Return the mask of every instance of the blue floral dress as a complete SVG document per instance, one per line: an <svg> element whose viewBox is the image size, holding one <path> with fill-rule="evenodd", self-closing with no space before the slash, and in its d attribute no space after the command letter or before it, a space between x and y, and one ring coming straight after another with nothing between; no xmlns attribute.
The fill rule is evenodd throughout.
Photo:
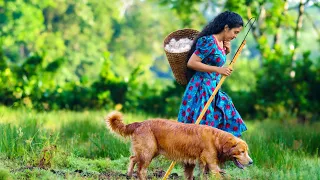
<svg viewBox="0 0 320 180"><path fill-rule="evenodd" d="M210 73L197 71L193 76L187 86L183 97L178 116L178 121L185 123L195 123L206 103L209 99L215 89L221 78L221 74L214 72ZM236 109L230 97L223 91L219 90L214 99L208 108L200 123L221 129L239 137L243 131L247 130L246 126L237 110ZM213 35L212 35L199 38L196 45L196 49L194 53L201 58L203 63L214 66L223 66L226 62L226 56L224 50L218 46L217 42Z"/></svg>

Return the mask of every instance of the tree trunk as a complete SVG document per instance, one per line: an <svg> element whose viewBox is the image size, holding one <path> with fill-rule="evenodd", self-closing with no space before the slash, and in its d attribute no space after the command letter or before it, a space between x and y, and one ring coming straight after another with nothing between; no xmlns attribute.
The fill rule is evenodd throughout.
<svg viewBox="0 0 320 180"><path fill-rule="evenodd" d="M272 48L275 49L275 47L278 43L279 45L280 38L281 28L282 18L280 17L279 16L278 21L276 27L276 33L274 37L274 40ZM284 5L282 15L285 16L288 10L288 4L287 0L284 0Z"/></svg>
<svg viewBox="0 0 320 180"><path fill-rule="evenodd" d="M296 25L294 32L294 47L292 53L292 66L295 66L296 55L296 51L298 47L298 42L300 35L300 30L302 26L303 20L304 8L305 4L307 4L309 0L306 1L306 3L303 3L303 0L300 0L299 8L299 12Z"/></svg>

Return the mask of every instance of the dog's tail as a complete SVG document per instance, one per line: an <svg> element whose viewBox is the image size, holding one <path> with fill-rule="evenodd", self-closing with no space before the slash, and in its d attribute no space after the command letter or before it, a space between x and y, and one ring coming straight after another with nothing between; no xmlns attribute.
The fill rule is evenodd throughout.
<svg viewBox="0 0 320 180"><path fill-rule="evenodd" d="M112 131L124 137L131 135L134 131L135 129L139 127L141 123L134 123L126 125L123 122L123 117L121 113L116 111L112 111L114 112L109 113L107 117L105 118L105 122L108 128Z"/></svg>

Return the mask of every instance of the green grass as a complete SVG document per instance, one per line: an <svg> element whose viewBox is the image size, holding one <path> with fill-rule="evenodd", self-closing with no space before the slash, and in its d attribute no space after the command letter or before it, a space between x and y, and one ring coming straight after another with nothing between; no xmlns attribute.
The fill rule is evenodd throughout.
<svg viewBox="0 0 320 180"><path fill-rule="evenodd" d="M320 173L319 171L320 167L319 150L320 144L319 142L320 138L319 125L314 124L313 126L303 126L296 124L281 124L274 122L267 121L260 123L262 122L249 123L249 131L243 136L249 145L251 157L254 159L254 166L250 167L243 171L230 167L230 174L236 177L246 178L249 177L253 179L320 179Z"/></svg>
<svg viewBox="0 0 320 180"><path fill-rule="evenodd" d="M109 133L105 126L103 118L108 113L104 111L95 111L73 112L68 111L46 112L38 112L22 109L14 110L4 107L0 107L0 179L106 179L110 178L121 179L126 179L125 175L130 154L130 141L119 138ZM226 170L230 179L320 179L320 163L319 156L320 124L315 124L303 126L289 122L283 123L269 120L263 121L247 121L248 130L243 137L249 145L251 157L254 161L254 165L243 170L237 168L230 162L226 164ZM153 160L149 168L149 176L158 179L153 174L166 171L171 162L162 157ZM125 122L143 121L151 116L144 114L135 114L125 113ZM178 163L172 172L178 174L181 180L183 173L182 167ZM200 174L197 166L195 175Z"/></svg>

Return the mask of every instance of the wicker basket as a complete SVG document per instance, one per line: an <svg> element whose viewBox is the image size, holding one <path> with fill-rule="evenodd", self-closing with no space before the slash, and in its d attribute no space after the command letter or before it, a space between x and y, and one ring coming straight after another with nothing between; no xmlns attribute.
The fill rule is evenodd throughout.
<svg viewBox="0 0 320 180"><path fill-rule="evenodd" d="M188 38L192 40L197 36L199 32L197 30L191 29L183 29L172 32L164 39L164 49L171 68L173 72L175 78L178 83L182 85L186 85L188 83L187 78L187 58L188 52L178 53L172 53L165 50L165 47L170 41L173 38L177 40L184 38Z"/></svg>

